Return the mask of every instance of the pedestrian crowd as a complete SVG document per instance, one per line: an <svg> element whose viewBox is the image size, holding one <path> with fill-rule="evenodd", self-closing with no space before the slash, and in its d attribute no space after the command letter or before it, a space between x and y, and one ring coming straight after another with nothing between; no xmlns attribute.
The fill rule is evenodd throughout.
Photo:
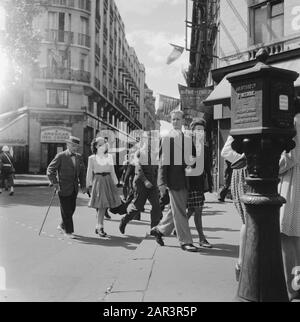
<svg viewBox="0 0 300 322"><path fill-rule="evenodd" d="M57 228L69 238L77 238L74 234L73 216L75 211L77 195L80 187L83 193L88 193L89 197L88 206L96 210L96 218L95 233L102 238L109 237L104 227L104 219L108 212L123 215L120 221L119 229L121 233L125 235L126 227L133 219L139 219L147 201L151 204L150 219L150 233L160 245L164 245L163 237L173 234L177 236L180 245L183 250L195 252L200 250L193 243L189 225L189 218L193 216L199 237L199 246L208 248L212 247L204 235L202 223L202 211L205 199L205 172L209 168L204 159L205 152L208 148L205 141L206 120L201 119L191 125L191 131L185 134L182 130L184 120L182 111L176 111L171 114L173 128L168 135L158 139L146 132L140 137L136 145L130 149L122 165L123 199L121 199L117 186L119 182L113 157L110 151L107 138L98 136L91 142L91 152L86 170L82 156L77 152L80 145L80 139L72 136L66 141L67 147L65 151L58 153L48 166L47 173L50 181L59 195L62 221ZM168 207L167 213L163 217L163 210Z"/></svg>
<svg viewBox="0 0 300 322"><path fill-rule="evenodd" d="M79 189L90 196L88 206L96 211L95 234L102 238L109 237L104 228L104 218L110 218L108 212L122 215L119 226L120 233L125 234L126 228L132 220L139 220L147 201L151 204L150 219L150 234L160 246L164 246L164 237L175 235L182 250L190 252L199 252L203 248L213 248L204 234L202 222L203 209L205 202L205 192L213 190L209 183L210 163L207 157L210 153L206 138L207 125L205 119L198 119L191 124L190 131L183 131L184 114L180 111L173 111L171 115L172 129L155 144L151 140L158 140L147 133L143 134L137 144L129 150L122 165L121 177L117 178L115 163L106 137L97 136L91 143L91 154L86 168L82 157L78 152L81 140L73 135L66 141L67 149L57 154L48 166L47 173L49 179L60 199L61 221L57 229L69 238L75 238L73 218L76 208L76 201ZM295 127L298 135L294 138L296 146L292 151L283 153L279 162L280 176L279 193L287 200L280 211L280 223L283 261L289 299L299 298L299 292L292 285L296 272L292 269L300 266L300 110L298 102L298 111L295 117ZM219 190L218 197L219 202L224 202L227 195L229 194L241 219L239 253L235 267L236 280L239 280L245 248L246 238L247 212L241 198L247 191L247 163L245 155L237 153L232 147L234 138L229 135L221 153L226 163L224 186ZM14 192L14 160L7 146L3 146L0 156L1 182L0 193L6 188L11 196ZM193 216L199 239L198 246L194 244L188 220ZM123 183L123 200L117 187L120 181ZM167 212L163 217L163 212L167 206Z"/></svg>

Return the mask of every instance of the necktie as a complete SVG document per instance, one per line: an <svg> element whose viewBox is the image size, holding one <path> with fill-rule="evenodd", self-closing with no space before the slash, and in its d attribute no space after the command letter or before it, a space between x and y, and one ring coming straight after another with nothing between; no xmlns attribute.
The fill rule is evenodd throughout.
<svg viewBox="0 0 300 322"><path fill-rule="evenodd" d="M76 166L76 157L75 159L76 154L75 153L71 153L71 157L74 167Z"/></svg>

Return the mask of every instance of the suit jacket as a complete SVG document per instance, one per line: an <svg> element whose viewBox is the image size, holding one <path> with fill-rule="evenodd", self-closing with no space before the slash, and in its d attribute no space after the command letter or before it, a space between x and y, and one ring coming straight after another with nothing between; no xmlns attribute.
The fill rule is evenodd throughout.
<svg viewBox="0 0 300 322"><path fill-rule="evenodd" d="M139 181L143 182L143 183L147 180L151 182L151 184L155 187L157 187L158 167L158 165L155 165L151 163L151 158L154 154L151 155L151 150L149 146L149 149L145 150L145 149L138 150L136 153L135 163L136 163L135 167L135 171L134 182Z"/></svg>
<svg viewBox="0 0 300 322"><path fill-rule="evenodd" d="M183 134L184 133L179 134L175 131L171 130L168 135L161 139L160 150L160 164L158 174L158 186L165 185L172 190L180 190L188 187L188 181L185 173L185 169L188 164L189 158L196 155L195 147L192 141L191 137Z"/></svg>
<svg viewBox="0 0 300 322"><path fill-rule="evenodd" d="M59 196L70 196L74 191L78 194L79 182L82 189L86 187L86 168L84 164L83 159L81 155L76 153L75 155L76 165L74 166L71 156L68 150L57 154L48 167L47 172L49 179L53 184L59 183L60 189Z"/></svg>

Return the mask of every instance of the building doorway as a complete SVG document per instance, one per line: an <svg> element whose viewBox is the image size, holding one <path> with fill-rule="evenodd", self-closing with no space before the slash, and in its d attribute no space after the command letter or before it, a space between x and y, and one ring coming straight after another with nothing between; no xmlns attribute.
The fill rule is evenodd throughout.
<svg viewBox="0 0 300 322"><path fill-rule="evenodd" d="M47 168L50 162L53 160L57 153L59 153L65 150L66 148L66 144L64 143L42 143L41 160L41 171L42 173L46 173Z"/></svg>

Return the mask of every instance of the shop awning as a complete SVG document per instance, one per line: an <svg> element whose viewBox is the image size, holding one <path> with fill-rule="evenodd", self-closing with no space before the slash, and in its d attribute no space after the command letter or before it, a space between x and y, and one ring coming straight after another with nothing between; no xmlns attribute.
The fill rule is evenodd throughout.
<svg viewBox="0 0 300 322"><path fill-rule="evenodd" d="M215 105L225 103L226 101L230 101L231 93L231 85L225 76L222 80L215 88L212 92L204 102L205 105Z"/></svg>
<svg viewBox="0 0 300 322"><path fill-rule="evenodd" d="M225 76L222 80L215 88L211 94L209 96L204 102L205 105L210 105L225 104L229 102L230 101L231 93L231 85ZM300 59L296 59L288 61L272 64L273 67L279 68L286 69L298 72L300 74ZM295 87L300 87L300 75L295 82Z"/></svg>
<svg viewBox="0 0 300 322"><path fill-rule="evenodd" d="M20 115L1 128L0 129L0 145L17 146L23 146L28 145L28 117L27 113L25 113Z"/></svg>

